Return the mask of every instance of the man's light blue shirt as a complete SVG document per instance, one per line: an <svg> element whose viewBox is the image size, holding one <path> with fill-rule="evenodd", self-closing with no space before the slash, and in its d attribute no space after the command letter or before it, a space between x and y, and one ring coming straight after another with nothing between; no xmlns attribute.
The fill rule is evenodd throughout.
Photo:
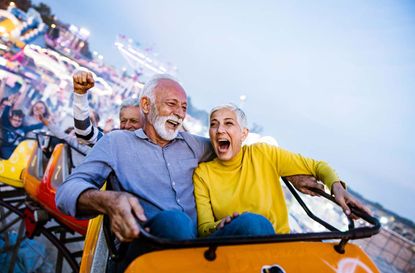
<svg viewBox="0 0 415 273"><path fill-rule="evenodd" d="M199 162L210 160L214 155L209 139L189 134L181 131L176 138L164 147L152 143L141 128L133 132L122 130L112 132L106 135L97 142L82 164L78 166L59 188L56 195L57 207L67 214L78 217L92 217L77 210L77 201L81 193L89 189L100 189L110 173L113 171L122 189L138 196L148 219L152 218L159 210L178 210L187 213L196 224L197 217L193 191L193 183L192 179L193 173Z"/></svg>

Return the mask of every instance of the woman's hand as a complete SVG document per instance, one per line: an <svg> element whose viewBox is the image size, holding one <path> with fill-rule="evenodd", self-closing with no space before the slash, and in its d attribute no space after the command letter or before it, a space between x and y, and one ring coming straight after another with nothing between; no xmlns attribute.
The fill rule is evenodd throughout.
<svg viewBox="0 0 415 273"><path fill-rule="evenodd" d="M372 215L371 211L365 206L353 197L347 192L339 180L332 185L332 192L335 197L335 199L342 208L345 214L349 216L353 219L357 219L360 218L352 213L351 214L351 210L349 206L355 207L361 210L370 215Z"/></svg>
<svg viewBox="0 0 415 273"><path fill-rule="evenodd" d="M49 126L50 124L54 124L55 122L55 120L53 116L49 116L47 119L44 115L40 114L39 116L38 114L39 120L39 121L43 123L45 126Z"/></svg>
<svg viewBox="0 0 415 273"><path fill-rule="evenodd" d="M224 228L225 225L230 223L233 219L239 216L239 213L237 212L235 212L231 215L233 216L228 216L224 217L216 228L218 230Z"/></svg>

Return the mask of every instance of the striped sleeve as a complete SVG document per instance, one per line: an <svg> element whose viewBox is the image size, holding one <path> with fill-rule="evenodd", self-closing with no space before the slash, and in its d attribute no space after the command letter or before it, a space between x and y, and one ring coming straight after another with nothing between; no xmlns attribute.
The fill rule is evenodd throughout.
<svg viewBox="0 0 415 273"><path fill-rule="evenodd" d="M94 127L91 122L89 116L89 110L88 99L87 94L83 95L74 93L74 102L73 106L74 122L75 133L80 143L87 144L95 144L102 136L102 132L97 129L99 128Z"/></svg>

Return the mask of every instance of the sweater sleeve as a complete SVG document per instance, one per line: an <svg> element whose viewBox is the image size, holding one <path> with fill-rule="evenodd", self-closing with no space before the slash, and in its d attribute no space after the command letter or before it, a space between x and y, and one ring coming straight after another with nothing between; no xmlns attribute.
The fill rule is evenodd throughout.
<svg viewBox="0 0 415 273"><path fill-rule="evenodd" d="M313 175L317 180L322 181L330 190L335 181L340 181L340 179L335 172L326 162L312 159L303 156L283 149L274 147L275 159L276 159L278 172L281 176L287 176L304 174L305 175Z"/></svg>
<svg viewBox="0 0 415 273"><path fill-rule="evenodd" d="M195 171L193 176L194 186L194 191L197 210L198 226L198 230L199 236L203 237L207 236L216 231L216 227L220 222L222 220L215 221L211 204L209 190L207 185L204 181L202 177L203 170L199 166Z"/></svg>

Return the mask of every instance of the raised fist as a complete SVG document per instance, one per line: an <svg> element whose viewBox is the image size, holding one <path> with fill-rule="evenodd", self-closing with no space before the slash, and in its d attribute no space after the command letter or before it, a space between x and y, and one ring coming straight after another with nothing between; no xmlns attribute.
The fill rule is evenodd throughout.
<svg viewBox="0 0 415 273"><path fill-rule="evenodd" d="M73 80L74 92L80 94L85 94L90 88L94 87L94 81L93 76L91 72L87 71L77 70L73 75Z"/></svg>

